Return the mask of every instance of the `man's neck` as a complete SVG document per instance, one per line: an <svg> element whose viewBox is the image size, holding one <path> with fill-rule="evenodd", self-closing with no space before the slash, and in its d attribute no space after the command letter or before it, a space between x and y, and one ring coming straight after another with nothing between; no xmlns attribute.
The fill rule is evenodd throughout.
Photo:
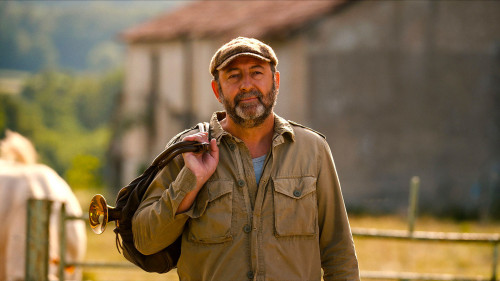
<svg viewBox="0 0 500 281"><path fill-rule="evenodd" d="M271 113L266 119L263 123L258 126L251 128L245 128L237 124L227 115L225 119L221 120L221 125L225 131L242 140L248 148L250 152L252 158L262 156L268 153L272 143L272 139L274 132L274 113Z"/></svg>

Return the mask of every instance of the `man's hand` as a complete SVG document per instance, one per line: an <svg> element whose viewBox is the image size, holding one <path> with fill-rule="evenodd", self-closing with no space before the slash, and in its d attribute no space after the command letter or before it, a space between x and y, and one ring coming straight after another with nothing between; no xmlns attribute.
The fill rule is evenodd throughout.
<svg viewBox="0 0 500 281"><path fill-rule="evenodd" d="M219 150L215 139L210 140L210 151L207 153L182 153L186 167L191 170L196 177L197 181L195 189L187 194L180 204L176 213L181 213L187 211L192 205L199 191L202 187L215 171L219 160ZM196 134L184 137L182 141L189 141L208 142L208 133L204 132L201 132Z"/></svg>

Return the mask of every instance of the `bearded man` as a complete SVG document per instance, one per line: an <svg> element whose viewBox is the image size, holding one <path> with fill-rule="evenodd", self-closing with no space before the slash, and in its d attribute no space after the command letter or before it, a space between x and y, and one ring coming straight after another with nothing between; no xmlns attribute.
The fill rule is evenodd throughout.
<svg viewBox="0 0 500 281"><path fill-rule="evenodd" d="M208 141L208 134L191 130L184 131L171 140L170 144L183 140L210 143L210 151L206 153L184 153L164 168L149 187L133 220L134 243L139 251L146 255L158 252L182 236L182 246L177 270L180 280L319 280L359 280L358 264L339 181L329 146L322 135L310 129L282 118L273 112L279 90L280 74L277 70L278 59L271 47L256 39L239 37L223 45L214 55L210 64L210 71L213 76L212 87L214 95L226 110L214 113L210 122L212 139Z"/></svg>

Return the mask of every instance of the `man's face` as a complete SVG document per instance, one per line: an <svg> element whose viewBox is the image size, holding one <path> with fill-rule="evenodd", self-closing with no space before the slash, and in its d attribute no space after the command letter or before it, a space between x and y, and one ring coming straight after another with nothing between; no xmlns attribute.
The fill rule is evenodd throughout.
<svg viewBox="0 0 500 281"><path fill-rule="evenodd" d="M235 123L247 128L252 128L262 124L273 111L274 106L276 102L278 91L276 84L279 86L279 73L273 74L269 63L249 56L243 56L235 59L226 67L219 72L218 94L218 99L223 105L228 115Z"/></svg>

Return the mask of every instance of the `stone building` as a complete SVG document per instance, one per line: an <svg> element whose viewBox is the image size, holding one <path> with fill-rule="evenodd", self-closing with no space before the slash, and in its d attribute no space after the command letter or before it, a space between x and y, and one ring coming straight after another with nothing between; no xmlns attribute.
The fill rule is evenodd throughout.
<svg viewBox="0 0 500 281"><path fill-rule="evenodd" d="M122 37L127 46L126 75L119 114L121 123L114 141L112 156L117 177L122 185L129 181L163 149L167 141L178 132L199 122L209 120L212 112L221 109L211 90L208 66L212 55L221 44L237 36L257 37L274 47L280 61L281 85L276 111L279 115L311 127L325 134L332 149L349 210L365 210L373 212L403 212L407 206L410 177L416 175L421 177L420 212L471 215L500 213L500 135L500 1L335 1L205 1L193 2L123 32Z"/></svg>

